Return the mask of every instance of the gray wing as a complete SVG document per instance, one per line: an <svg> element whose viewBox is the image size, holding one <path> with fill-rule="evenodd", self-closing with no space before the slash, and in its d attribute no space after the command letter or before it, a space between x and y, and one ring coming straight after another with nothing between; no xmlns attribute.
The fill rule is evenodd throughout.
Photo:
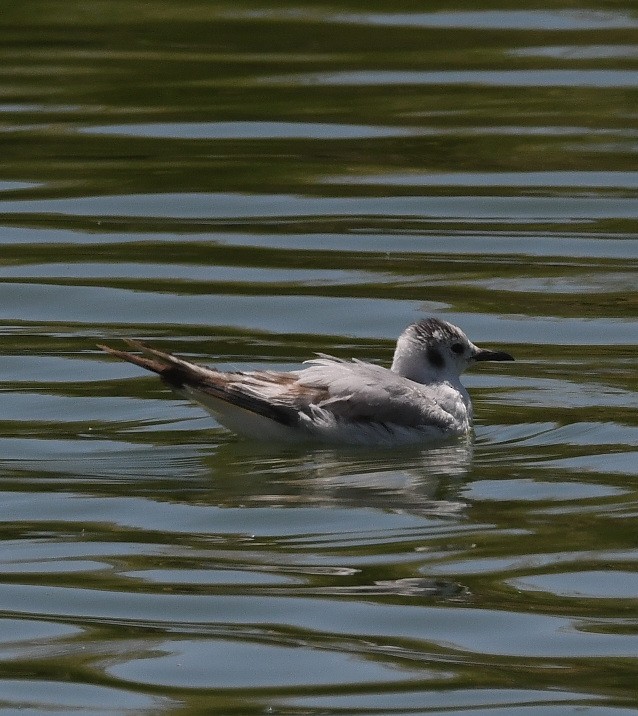
<svg viewBox="0 0 638 716"><path fill-rule="evenodd" d="M332 414L338 420L387 424L409 428L417 428L426 425L446 431L454 425L454 418L433 399L427 395L419 384L402 377L383 367L355 360L351 362L342 361L328 356L306 362L310 366L297 373L299 386L325 392L323 398L316 403L318 407Z"/></svg>

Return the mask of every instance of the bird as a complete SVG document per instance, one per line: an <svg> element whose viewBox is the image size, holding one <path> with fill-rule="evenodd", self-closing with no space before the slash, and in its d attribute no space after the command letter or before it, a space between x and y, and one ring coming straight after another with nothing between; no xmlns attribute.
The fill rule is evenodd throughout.
<svg viewBox="0 0 638 716"><path fill-rule="evenodd" d="M398 338L390 368L353 358L348 360L320 353L304 363L302 369L285 372L266 370L244 371L223 371L199 365L133 340L125 341L140 354L101 345L97 347L116 357L158 374L163 382L179 394L201 405L221 424L240 436L256 440L287 443L314 442L333 445L388 446L438 442L468 434L472 429L473 412L470 396L460 380L461 372L478 361L514 361L510 353L479 348L456 326L437 317L429 317L410 324Z"/></svg>

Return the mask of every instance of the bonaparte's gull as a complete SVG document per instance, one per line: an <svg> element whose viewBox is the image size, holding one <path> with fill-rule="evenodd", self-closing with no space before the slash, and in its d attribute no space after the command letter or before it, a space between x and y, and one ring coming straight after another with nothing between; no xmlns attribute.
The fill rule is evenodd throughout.
<svg viewBox="0 0 638 716"><path fill-rule="evenodd" d="M228 372L200 366L133 341L127 343L145 354L141 355L104 346L99 346L113 355L156 373L174 390L202 405L222 424L240 435L261 440L295 442L310 440L333 444L390 445L437 441L466 434L472 426L472 407L469 395L460 381L460 374L476 361L510 361L514 358L506 352L482 349L473 344L459 328L438 318L429 318L410 325L399 337L390 369L355 359L345 360L322 354L306 363L307 367L291 372L262 371Z"/></svg>

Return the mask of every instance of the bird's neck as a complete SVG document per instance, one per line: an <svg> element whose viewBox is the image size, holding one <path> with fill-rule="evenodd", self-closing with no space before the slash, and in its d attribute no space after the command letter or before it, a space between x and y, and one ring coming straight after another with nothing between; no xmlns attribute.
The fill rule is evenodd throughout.
<svg viewBox="0 0 638 716"><path fill-rule="evenodd" d="M423 347L401 336L398 340L393 359L391 370L395 373L418 383L425 384L440 382L442 378L442 371L434 367L426 360L424 360Z"/></svg>

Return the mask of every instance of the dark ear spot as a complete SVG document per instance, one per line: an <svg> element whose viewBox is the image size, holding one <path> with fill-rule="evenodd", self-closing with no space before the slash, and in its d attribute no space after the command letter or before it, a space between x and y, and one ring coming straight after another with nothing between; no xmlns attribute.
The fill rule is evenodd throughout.
<svg viewBox="0 0 638 716"><path fill-rule="evenodd" d="M430 363L435 367L441 369L444 365L444 360L442 355L440 351L436 348L432 347L428 347L427 352L427 357Z"/></svg>

